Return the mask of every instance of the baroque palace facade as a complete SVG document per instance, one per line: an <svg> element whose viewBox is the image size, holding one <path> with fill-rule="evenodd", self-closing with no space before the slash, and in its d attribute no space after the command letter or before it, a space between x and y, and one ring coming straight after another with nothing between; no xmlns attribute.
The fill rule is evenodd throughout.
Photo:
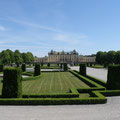
<svg viewBox="0 0 120 120"><path fill-rule="evenodd" d="M42 58L35 57L34 62L37 63L66 63L70 64L85 63L95 63L96 59L95 61L96 57L92 56L82 56L78 54L79 53L75 51L77 50L74 50L70 52L66 52L62 51L63 52L58 52L51 50L48 54L48 58L47 56L45 57L40 57Z"/></svg>

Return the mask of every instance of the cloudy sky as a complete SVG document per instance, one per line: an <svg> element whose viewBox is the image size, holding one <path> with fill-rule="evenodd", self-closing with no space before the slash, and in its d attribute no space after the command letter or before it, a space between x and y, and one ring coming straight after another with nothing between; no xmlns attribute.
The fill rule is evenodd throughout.
<svg viewBox="0 0 120 120"><path fill-rule="evenodd" d="M100 50L103 51L116 50L120 50L120 0L0 0L0 51L7 49L15 50L17 49L21 51L21 52L25 52L30 51L35 55L40 57L41 56L45 56L52 49L56 51L70 51L76 49L79 53L84 55L93 54Z"/></svg>

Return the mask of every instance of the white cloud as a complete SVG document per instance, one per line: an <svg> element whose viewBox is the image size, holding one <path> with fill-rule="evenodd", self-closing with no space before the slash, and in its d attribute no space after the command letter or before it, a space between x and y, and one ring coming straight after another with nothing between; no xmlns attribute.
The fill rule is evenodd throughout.
<svg viewBox="0 0 120 120"><path fill-rule="evenodd" d="M63 42L67 44L71 44L75 45L80 44L85 45L86 43L86 45L90 44L89 39L88 41L88 36L84 34L79 33L81 34L69 33L61 33L54 35L53 39L57 41L59 41Z"/></svg>
<svg viewBox="0 0 120 120"><path fill-rule="evenodd" d="M5 31L5 27L1 26L0 27L0 31Z"/></svg>
<svg viewBox="0 0 120 120"><path fill-rule="evenodd" d="M43 26L39 24L32 23L27 21L19 20L17 20L13 18L9 18L8 20L12 22L13 22L27 26L35 28L37 28L49 31L55 32L59 32L61 31L53 27Z"/></svg>

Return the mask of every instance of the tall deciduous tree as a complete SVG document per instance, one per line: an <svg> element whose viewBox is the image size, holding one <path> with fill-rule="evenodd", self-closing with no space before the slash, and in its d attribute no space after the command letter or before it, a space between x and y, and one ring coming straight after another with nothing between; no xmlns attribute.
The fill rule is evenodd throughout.
<svg viewBox="0 0 120 120"><path fill-rule="evenodd" d="M20 54L19 50L16 50L14 53L15 62L18 67L19 65L19 64L23 63L23 59L21 54Z"/></svg>

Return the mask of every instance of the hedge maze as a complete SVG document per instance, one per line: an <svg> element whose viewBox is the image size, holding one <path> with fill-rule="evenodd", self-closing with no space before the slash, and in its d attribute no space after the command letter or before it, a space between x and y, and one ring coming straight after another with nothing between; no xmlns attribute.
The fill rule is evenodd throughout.
<svg viewBox="0 0 120 120"><path fill-rule="evenodd" d="M4 70L4 77L3 84L1 81L0 85L3 92L0 98L0 104L3 105L53 105L82 104L102 104L107 102L107 96L120 96L120 86L118 87L120 83L120 76L119 74L120 70L120 66L109 66L108 71L108 79L107 83L101 80L95 78L86 74L86 65L82 65L84 66L80 69L80 71L84 70L83 74L82 72L81 72L69 70L70 71L66 70L61 72L57 71L48 72L48 71L44 72L40 72L40 65L36 66L35 71L37 71L35 76L35 72L24 72L22 73L31 76L22 80L22 87L21 84L14 84L14 82L19 83L20 83L20 76L21 72L18 70L19 68L15 69L11 68L12 72L10 73L8 68ZM5 91L5 86L10 85L10 84L16 86L20 88L22 88L21 96L17 96L11 95L9 99L7 95L9 93ZM10 74L17 77L10 78ZM15 90L11 92L14 93L19 89L15 89ZM114 87L110 84L114 82ZM16 72L14 71L18 71L16 76L15 76ZM63 66L65 66L66 67L67 66L63 64ZM11 81L8 80L12 79ZM37 73L42 73L40 74ZM11 82L14 81L13 83Z"/></svg>

